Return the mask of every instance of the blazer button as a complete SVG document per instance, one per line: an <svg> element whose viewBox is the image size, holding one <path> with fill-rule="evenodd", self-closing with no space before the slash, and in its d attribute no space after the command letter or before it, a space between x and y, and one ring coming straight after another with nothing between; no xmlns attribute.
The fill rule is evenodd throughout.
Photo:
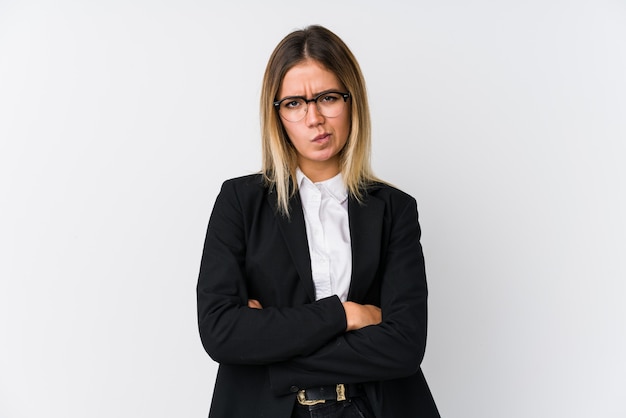
<svg viewBox="0 0 626 418"><path fill-rule="evenodd" d="M291 386L290 389L291 392L294 393L298 392L299 390L300 389L296 386Z"/></svg>

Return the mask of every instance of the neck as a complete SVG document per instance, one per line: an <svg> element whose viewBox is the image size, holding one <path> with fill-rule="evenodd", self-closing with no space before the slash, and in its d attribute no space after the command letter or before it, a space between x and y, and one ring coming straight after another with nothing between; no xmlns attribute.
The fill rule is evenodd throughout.
<svg viewBox="0 0 626 418"><path fill-rule="evenodd" d="M326 164L322 165L314 164L307 164L300 160L299 165L300 170L313 182L320 182L334 177L340 173L340 169L339 164Z"/></svg>

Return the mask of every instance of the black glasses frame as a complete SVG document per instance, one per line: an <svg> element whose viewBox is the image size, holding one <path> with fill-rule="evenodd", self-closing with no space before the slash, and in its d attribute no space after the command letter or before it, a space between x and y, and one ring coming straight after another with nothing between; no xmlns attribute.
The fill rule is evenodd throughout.
<svg viewBox="0 0 626 418"><path fill-rule="evenodd" d="M345 103L351 96L351 94L337 91L326 91L319 94L312 99L308 99L303 96L289 96L279 100L273 102L274 106L278 111L280 108L280 104L287 100L302 99L307 106L308 111L308 104L312 102L317 106L317 102L322 96L333 93L340 94L343 98Z"/></svg>

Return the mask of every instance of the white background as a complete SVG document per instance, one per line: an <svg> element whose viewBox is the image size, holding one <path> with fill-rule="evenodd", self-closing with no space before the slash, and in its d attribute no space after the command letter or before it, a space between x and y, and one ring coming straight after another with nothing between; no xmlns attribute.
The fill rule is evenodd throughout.
<svg viewBox="0 0 626 418"><path fill-rule="evenodd" d="M418 198L431 297L429 340L423 367L443 416L466 418L626 417L626 365L626 244L626 2L616 0L420 1L403 4L357 1L215 3L189 0L37 1L0 1L0 418L206 417L216 366L203 351L196 330L195 287L206 223L222 180L260 169L258 100L264 64L278 41L293 29L319 22L343 37L359 60L368 82L374 125L374 167L378 175Z"/></svg>

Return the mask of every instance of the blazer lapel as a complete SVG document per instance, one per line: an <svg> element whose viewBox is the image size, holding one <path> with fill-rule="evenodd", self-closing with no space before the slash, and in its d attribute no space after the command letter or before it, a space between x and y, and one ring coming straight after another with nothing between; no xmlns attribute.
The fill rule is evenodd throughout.
<svg viewBox="0 0 626 418"><path fill-rule="evenodd" d="M352 198L349 198L348 207L352 252L352 274L350 288L348 296L349 300L359 301L363 298L376 275L380 257L380 249L385 203L376 197L366 195L362 204ZM278 225L297 270L303 286L311 301L315 301L315 292L311 269L311 265L303 211L299 194L298 192L290 199L290 218L277 213L276 217ZM278 210L275 195L270 192L269 201L276 214Z"/></svg>
<svg viewBox="0 0 626 418"><path fill-rule="evenodd" d="M290 254L297 270L303 286L311 300L311 302L315 301L315 291L312 277L310 257L303 211L299 193L296 193L290 200L290 218L278 213L276 197L274 193L270 193L269 200L276 215L277 222L280 230L285 240Z"/></svg>
<svg viewBox="0 0 626 418"><path fill-rule="evenodd" d="M379 263L384 211L385 205L383 201L366 193L362 204L352 198L349 199L348 206L352 252L352 275L348 299L358 301L363 299L376 275Z"/></svg>

